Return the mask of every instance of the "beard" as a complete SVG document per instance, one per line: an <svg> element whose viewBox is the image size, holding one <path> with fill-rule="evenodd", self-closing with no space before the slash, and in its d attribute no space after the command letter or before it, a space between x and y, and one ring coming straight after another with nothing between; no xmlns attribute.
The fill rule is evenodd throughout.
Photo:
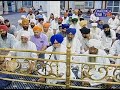
<svg viewBox="0 0 120 90"><path fill-rule="evenodd" d="M28 30L28 26L23 26L24 31L25 30Z"/></svg>
<svg viewBox="0 0 120 90"><path fill-rule="evenodd" d="M7 39L7 33L3 34L1 34L1 36L3 40Z"/></svg>
<svg viewBox="0 0 120 90"><path fill-rule="evenodd" d="M107 37L111 37L111 33L110 30L108 31L104 31L104 32L106 36Z"/></svg>
<svg viewBox="0 0 120 90"><path fill-rule="evenodd" d="M31 29L32 28L36 25L31 25Z"/></svg>

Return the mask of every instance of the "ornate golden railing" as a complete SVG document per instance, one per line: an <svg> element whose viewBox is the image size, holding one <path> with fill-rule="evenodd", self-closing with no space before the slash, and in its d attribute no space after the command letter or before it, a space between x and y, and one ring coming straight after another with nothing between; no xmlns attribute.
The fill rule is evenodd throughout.
<svg viewBox="0 0 120 90"><path fill-rule="evenodd" d="M43 78L47 79L64 80L66 81L65 85L57 84L49 84L46 82L38 82L28 81L20 80L5 78L0 78L0 79L5 80L21 82L31 83L36 84L46 85L53 86L60 86L64 87L68 89L69 88L94 88L87 86L85 83L81 85L83 86L78 86L72 85L72 82L70 81L78 81L84 83L82 82L86 82L103 83L109 85L116 84L120 85L120 65L118 64L102 64L98 63L80 62L71 61L71 57L74 56L90 57L97 58L95 57L107 58L111 58L120 59L120 57L116 56L105 56L93 55L77 54L71 53L71 49L70 45L68 45L66 53L62 52L53 52L39 51L23 50L8 49L0 48L1 51L10 51L25 52L29 52L40 53L51 54L66 55L66 61L64 60L53 60L37 58L32 58L18 57L14 56L0 55L0 58L8 58L19 59L23 59L37 61L51 62L51 64L46 63L45 63L41 66L45 68L47 64L50 67L51 71L50 73L44 75L37 72L38 71L36 67L35 66L35 70L37 73L36 75L30 74L29 75L27 71L25 72L20 72L19 73L20 69L15 70L15 72L9 72L5 70L0 71L0 73L15 75L25 76ZM58 63L66 63L66 78L62 78L58 76L58 69L57 70L57 73L53 73L52 70L52 66L50 65L53 63L57 63L57 68L58 68ZM71 64L75 64L78 65L79 68L81 68L81 78L79 79L71 79L70 76L71 76L70 72L71 68ZM91 73L92 70L96 70L95 66L101 66L99 67L98 67L98 71L95 73L99 73L100 77L100 78L97 79L93 78L94 73ZM110 72L114 75L113 76L109 76L109 71L112 70L113 68L113 72ZM115 81L105 81L103 80L108 80L111 79Z"/></svg>

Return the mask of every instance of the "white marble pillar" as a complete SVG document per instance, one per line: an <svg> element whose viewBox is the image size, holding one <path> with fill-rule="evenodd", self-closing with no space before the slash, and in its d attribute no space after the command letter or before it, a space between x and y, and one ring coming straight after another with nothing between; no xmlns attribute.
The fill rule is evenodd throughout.
<svg viewBox="0 0 120 90"><path fill-rule="evenodd" d="M52 12L54 14L55 16L55 14L59 16L60 16L60 1L47 1L47 17L49 17Z"/></svg>
<svg viewBox="0 0 120 90"><path fill-rule="evenodd" d="M0 2L0 15L4 14L3 13L3 5L1 0Z"/></svg>
<svg viewBox="0 0 120 90"><path fill-rule="evenodd" d="M4 1L4 14L8 14L8 6L7 1Z"/></svg>

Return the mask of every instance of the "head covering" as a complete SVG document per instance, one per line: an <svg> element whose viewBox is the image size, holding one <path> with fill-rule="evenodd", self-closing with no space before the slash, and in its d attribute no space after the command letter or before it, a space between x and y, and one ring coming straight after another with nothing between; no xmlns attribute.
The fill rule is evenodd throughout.
<svg viewBox="0 0 120 90"><path fill-rule="evenodd" d="M62 17L57 18L62 21L63 21Z"/></svg>
<svg viewBox="0 0 120 90"><path fill-rule="evenodd" d="M84 34L89 34L90 33L90 29L89 29L85 27L84 26L81 30L80 28L81 33Z"/></svg>
<svg viewBox="0 0 120 90"><path fill-rule="evenodd" d="M40 31L41 33L42 29L40 26L36 25L33 27L33 31Z"/></svg>
<svg viewBox="0 0 120 90"><path fill-rule="evenodd" d="M25 18L25 19L22 20L22 25L27 24L29 24L29 20Z"/></svg>
<svg viewBox="0 0 120 90"><path fill-rule="evenodd" d="M74 28L68 28L66 31L67 34L72 33L74 36L76 32L76 29Z"/></svg>
<svg viewBox="0 0 120 90"><path fill-rule="evenodd" d="M50 38L51 44L54 44L55 39L58 43L62 43L63 42L63 38L65 38L60 34L56 34L54 35Z"/></svg>
<svg viewBox="0 0 120 90"><path fill-rule="evenodd" d="M97 26L99 24L95 23L91 23L92 26Z"/></svg>
<svg viewBox="0 0 120 90"><path fill-rule="evenodd" d="M1 16L0 15L0 20L4 22L4 18Z"/></svg>
<svg viewBox="0 0 120 90"><path fill-rule="evenodd" d="M1 30L8 31L8 27L5 25L0 25L0 30L3 29Z"/></svg>
<svg viewBox="0 0 120 90"><path fill-rule="evenodd" d="M30 41L30 32L28 31L22 31L21 36L23 36L29 39Z"/></svg>
<svg viewBox="0 0 120 90"><path fill-rule="evenodd" d="M21 15L21 18L26 18L26 16L25 15Z"/></svg>
<svg viewBox="0 0 120 90"><path fill-rule="evenodd" d="M36 20L35 19L31 19L30 22L31 23L32 22L36 24Z"/></svg>
<svg viewBox="0 0 120 90"><path fill-rule="evenodd" d="M38 15L37 17L38 19L42 19L43 17L43 15Z"/></svg>
<svg viewBox="0 0 120 90"><path fill-rule="evenodd" d="M69 28L69 24L62 24L62 29L66 28L67 30Z"/></svg>
<svg viewBox="0 0 120 90"><path fill-rule="evenodd" d="M75 22L73 21L78 22L78 19L76 18L72 18L72 22Z"/></svg>
<svg viewBox="0 0 120 90"><path fill-rule="evenodd" d="M81 22L80 20L80 25L81 27L86 26L87 26L87 20L82 20Z"/></svg>
<svg viewBox="0 0 120 90"><path fill-rule="evenodd" d="M19 25L21 22L22 24L22 20L18 20Z"/></svg>
<svg viewBox="0 0 120 90"><path fill-rule="evenodd" d="M50 27L50 23L45 23L44 22L43 27L49 28Z"/></svg>
<svg viewBox="0 0 120 90"><path fill-rule="evenodd" d="M108 28L109 28L109 25L108 24L104 24L103 27L103 29Z"/></svg>
<svg viewBox="0 0 120 90"><path fill-rule="evenodd" d="M102 48L101 47L101 41L96 39L90 39L88 43L89 45L89 47L93 47L93 46L98 49Z"/></svg>

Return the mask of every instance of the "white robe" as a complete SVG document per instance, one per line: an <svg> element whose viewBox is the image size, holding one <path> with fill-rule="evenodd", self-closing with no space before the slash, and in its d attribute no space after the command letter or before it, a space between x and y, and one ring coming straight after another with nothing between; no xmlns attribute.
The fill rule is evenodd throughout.
<svg viewBox="0 0 120 90"><path fill-rule="evenodd" d="M110 49L112 45L113 39L116 39L116 34L114 30L110 30L111 34L111 39L110 37L106 37L105 33L103 32L105 31L101 31L100 35L101 39L101 42L103 46L103 49Z"/></svg>
<svg viewBox="0 0 120 90"><path fill-rule="evenodd" d="M99 17L97 17L93 14L91 14L90 19L91 21L95 21L95 22L99 20Z"/></svg>
<svg viewBox="0 0 120 90"><path fill-rule="evenodd" d="M27 44L20 43L22 42L20 41L16 43L13 47L13 49L24 50L32 50L37 51L36 45L32 42L30 41L27 42ZM27 57L32 58L38 58L37 54L32 52L24 52L14 51L10 51L8 55L9 56L15 56L22 57L26 57L29 58ZM18 62L24 62L24 59L17 59Z"/></svg>
<svg viewBox="0 0 120 90"><path fill-rule="evenodd" d="M58 74L64 73L62 74L64 75L60 78L66 79L66 64L64 63L60 63L62 62L58 63ZM65 46L61 44L60 48L56 48L58 49L55 51L60 52L66 52L66 47ZM62 82L60 81L65 81L63 80L59 80L51 79L47 79L47 83L49 83L50 85L50 83L54 84L58 82L56 81ZM45 54L45 59L55 60L54 55L53 53L52 55L50 54ZM57 64L53 62L52 65L52 69L54 70L52 70L54 74L57 74ZM56 55L59 61L60 60L66 60L66 56L64 55ZM47 48L46 51L52 52L53 48L53 46L51 46ZM46 71L49 71L51 70L49 66L47 64ZM76 77L74 75L71 71L71 75L70 76L72 79ZM42 70L38 70L38 72L43 73L45 73L45 70L44 72L42 72L40 71ZM49 73L47 72L46 72L47 75ZM47 63L50 64L50 63L51 62ZM49 56L51 55L51 57ZM54 76L53 75L53 77L54 77Z"/></svg>
<svg viewBox="0 0 120 90"><path fill-rule="evenodd" d="M21 39L22 30L23 31L25 30L22 29L18 31L17 34L16 39L20 41ZM28 32L30 33L30 36L33 36L34 34L32 29L30 28L28 28Z"/></svg>
<svg viewBox="0 0 120 90"><path fill-rule="evenodd" d="M110 29L117 29L120 24L120 23L119 19L116 19L115 17L114 21L111 17L108 21L108 23L110 27Z"/></svg>
<svg viewBox="0 0 120 90"><path fill-rule="evenodd" d="M64 17L62 17L63 21L62 20L62 24L68 24L69 17L68 16L65 20Z"/></svg>
<svg viewBox="0 0 120 90"><path fill-rule="evenodd" d="M34 19L35 19L35 15L33 13L32 15L28 14L27 17L29 20Z"/></svg>
<svg viewBox="0 0 120 90"><path fill-rule="evenodd" d="M93 74L91 77L95 79L99 79L105 76L105 72L106 71L102 70L103 72L102 73L98 72L98 69L101 67L105 67L101 65L95 65L96 70L92 69L90 73L89 71L89 74ZM96 63L105 64L110 64L110 62L108 58L104 58L98 57L96 59ZM84 63L82 62L86 63L84 62L89 62L89 58L85 56L81 56L80 58L80 62ZM98 49L98 54L97 55L103 56L107 56L107 55L104 50ZM94 83L90 82L91 87L92 86L102 84L100 83ZM83 54L89 54L89 52L87 51ZM84 79L87 80L92 81L88 78ZM102 80L105 81L107 80ZM92 66L91 64L90 66ZM81 68L81 67L80 66L80 68ZM109 75L109 74L108 73L108 75Z"/></svg>

